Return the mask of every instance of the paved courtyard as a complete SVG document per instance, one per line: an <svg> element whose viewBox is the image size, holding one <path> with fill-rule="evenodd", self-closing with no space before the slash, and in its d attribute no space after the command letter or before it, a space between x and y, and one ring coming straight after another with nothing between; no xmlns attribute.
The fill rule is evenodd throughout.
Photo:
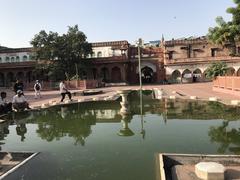
<svg viewBox="0 0 240 180"><path fill-rule="evenodd" d="M217 97L222 102L228 104L230 104L231 100L240 100L240 97L232 95L222 93L214 92L212 89L212 84L211 82L209 83L205 83L183 84L161 85L145 85L144 84L143 89L151 89L155 88L162 89L166 97L172 96L176 96L176 98L189 99L191 95L192 96L196 96L198 99L203 100L208 100L210 96L211 97ZM53 90L55 91L42 91L42 98L38 99L34 99L34 92L32 91L24 91L25 95L29 102L31 107L40 106L45 103L49 103L49 101L53 101L60 102L61 97L60 96L59 91ZM103 92L104 93L98 95L84 96L79 95L73 96L73 100L77 100L82 99L82 100L92 98L98 98L98 97L102 98L112 96L116 94L118 90L122 90L129 89L134 90L139 89L139 86L121 86L119 87L111 87L99 88L96 90L102 90ZM12 97L15 93L10 89L1 89L0 91L6 91L8 95L8 100L11 101ZM71 90L72 93L81 91L79 90ZM68 99L67 95L65 99Z"/></svg>

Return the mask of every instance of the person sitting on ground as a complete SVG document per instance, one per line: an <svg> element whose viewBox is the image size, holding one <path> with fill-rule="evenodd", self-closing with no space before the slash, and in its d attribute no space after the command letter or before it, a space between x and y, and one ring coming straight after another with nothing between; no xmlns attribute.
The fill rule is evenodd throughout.
<svg viewBox="0 0 240 180"><path fill-rule="evenodd" d="M12 110L12 103L11 102L7 102L6 98L7 94L6 92L1 92L0 95L0 114L5 113L11 112Z"/></svg>
<svg viewBox="0 0 240 180"><path fill-rule="evenodd" d="M16 83L14 85L13 89L15 93L16 95L18 90L24 91L23 90L23 83L21 81L17 80L16 79Z"/></svg>
<svg viewBox="0 0 240 180"><path fill-rule="evenodd" d="M63 81L61 81L59 85L60 91L62 97L61 100L62 103L64 99L65 99L65 97L66 93L71 101L72 99L71 98L71 94L67 88L66 87L64 79Z"/></svg>
<svg viewBox="0 0 240 180"><path fill-rule="evenodd" d="M39 81L37 79L35 84L34 84L35 98L36 100L38 97L41 98L41 91L40 93L41 89L41 85Z"/></svg>
<svg viewBox="0 0 240 180"><path fill-rule="evenodd" d="M26 109L31 109L29 106L29 105L22 91L20 90L18 90L17 93L13 98L12 105L13 105L13 109L17 110L18 111L22 111Z"/></svg>

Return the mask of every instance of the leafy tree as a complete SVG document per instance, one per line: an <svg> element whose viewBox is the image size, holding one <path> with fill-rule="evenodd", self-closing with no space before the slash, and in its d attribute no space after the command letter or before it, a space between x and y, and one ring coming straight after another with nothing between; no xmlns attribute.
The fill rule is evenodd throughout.
<svg viewBox="0 0 240 180"><path fill-rule="evenodd" d="M236 41L237 43L240 39L240 0L234 0L234 3L238 6L234 7L231 7L227 9L227 13L233 14L232 15L232 20L228 22L225 22L223 18L219 16L216 19L217 26L213 28L209 28L208 38L212 43L230 47L231 52L230 55L235 56L236 54Z"/></svg>
<svg viewBox="0 0 240 180"><path fill-rule="evenodd" d="M70 77L76 75L76 68L87 68L90 64L89 60L86 60L86 57L90 54L92 54L92 48L91 44L87 42L87 38L85 34L79 30L77 25L72 27L68 27L68 33L61 35L55 32L51 32L47 33L43 30L36 34L32 40L31 43L33 46L36 53L36 58L39 62L40 66L39 65L37 69L43 70L48 73L49 77L60 79L65 76Z"/></svg>
<svg viewBox="0 0 240 180"><path fill-rule="evenodd" d="M206 77L209 78L214 78L218 76L224 76L226 74L228 67L227 69L227 64L224 62L217 62L213 63L210 67L207 68L206 73Z"/></svg>

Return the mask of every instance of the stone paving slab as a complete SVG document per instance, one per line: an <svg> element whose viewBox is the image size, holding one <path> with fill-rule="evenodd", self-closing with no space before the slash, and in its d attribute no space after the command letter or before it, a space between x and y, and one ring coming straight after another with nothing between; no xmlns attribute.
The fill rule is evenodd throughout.
<svg viewBox="0 0 240 180"><path fill-rule="evenodd" d="M164 91L165 97L174 96L176 96L176 98L186 99L190 99L191 96L196 96L197 99L204 100L209 100L210 97L215 97L225 104L229 104L233 100L240 100L240 97L228 94L221 93L212 91L212 84L213 83L209 82L207 83L201 83L183 84L161 85L145 85L144 84L143 89L148 89L152 90L154 88L161 89ZM35 106L39 106L43 104L48 103L51 101L60 102L61 97L59 91L53 90L55 91L43 91L41 92L42 96L42 98L36 99L34 99L34 91L25 91L24 93L29 102L31 107ZM105 99L103 98L108 97L116 95L118 90L138 90L140 86L121 86L119 87L112 87L98 88L98 90L102 90L104 92L101 94L88 96L86 97L88 98ZM73 96L73 100L79 101L79 99L85 100L83 99L87 98L84 96L79 95L81 90L71 90L71 92L77 94L77 96ZM0 91L6 91L7 93L7 97L8 101L11 101L14 94L14 92L10 89L5 89L1 88ZM65 99L68 99L67 95Z"/></svg>

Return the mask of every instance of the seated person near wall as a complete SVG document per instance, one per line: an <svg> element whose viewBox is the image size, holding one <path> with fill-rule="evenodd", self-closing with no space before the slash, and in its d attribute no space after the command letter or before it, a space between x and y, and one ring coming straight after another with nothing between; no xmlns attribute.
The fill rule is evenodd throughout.
<svg viewBox="0 0 240 180"><path fill-rule="evenodd" d="M6 98L7 94L6 92L1 92L0 95L0 114L7 113L11 111L12 111L12 103L11 102L7 102Z"/></svg>
<svg viewBox="0 0 240 180"><path fill-rule="evenodd" d="M14 109L18 111L22 111L26 109L31 109L29 106L29 105L23 93L23 91L19 90L18 89L17 93L13 98L12 104L13 108Z"/></svg>

